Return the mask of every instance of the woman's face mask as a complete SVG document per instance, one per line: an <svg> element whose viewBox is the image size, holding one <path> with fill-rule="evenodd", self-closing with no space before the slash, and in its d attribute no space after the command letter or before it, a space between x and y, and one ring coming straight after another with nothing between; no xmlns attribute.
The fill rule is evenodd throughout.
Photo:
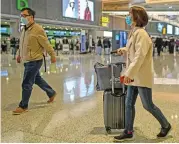
<svg viewBox="0 0 179 144"><path fill-rule="evenodd" d="M127 25L131 26L132 24L132 19L130 15L128 16L126 16L126 21Z"/></svg>

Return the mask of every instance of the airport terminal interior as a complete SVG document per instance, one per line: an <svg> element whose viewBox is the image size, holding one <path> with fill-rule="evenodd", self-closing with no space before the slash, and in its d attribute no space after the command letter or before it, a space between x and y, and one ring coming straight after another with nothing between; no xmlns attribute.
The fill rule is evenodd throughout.
<svg viewBox="0 0 179 144"><path fill-rule="evenodd" d="M99 90L99 79L95 65L97 64L107 68L112 63L126 62L126 58L115 53L110 53L121 48L126 47L131 28L126 23L126 18L129 14L130 7L136 5L145 9L148 12L149 22L145 29L148 33L153 43L153 53L152 57L153 63L153 78L152 97L153 101L162 111L172 127L170 132L165 138L157 138L157 135L160 131L161 127L158 121L148 112L144 108L139 95L137 98L136 105L136 112L134 124L134 138L130 143L179 143L179 0L50 0L1 0L1 68L0 72L1 76L1 142L4 143L111 143L115 142L114 137L121 135L125 127L116 128L108 132L104 121L112 119L105 116L108 111L113 117L113 121L118 121L117 114L118 116L121 110L126 111L122 106L118 106L118 114L105 109L108 102L112 101L105 101L104 94L104 90ZM29 62L17 63L17 52L21 44L20 37L25 24L21 19L21 9L27 7L33 9L36 13L35 18L35 22L41 25L48 39L48 42L54 50L56 57L56 63L52 63L50 55L44 52L45 61L40 70L40 74L56 92L55 100L51 103L46 103L49 99L45 92L34 84L29 103L28 111L15 116L13 111L17 108L22 97L22 83L24 76L24 65ZM126 119L123 113L119 121L124 123L121 119ZM120 104L113 100L112 106L116 108L115 104ZM117 96L115 100L121 99ZM109 84L112 88L111 80ZM125 101L126 94L123 96ZM69 9L73 6L75 8Z"/></svg>

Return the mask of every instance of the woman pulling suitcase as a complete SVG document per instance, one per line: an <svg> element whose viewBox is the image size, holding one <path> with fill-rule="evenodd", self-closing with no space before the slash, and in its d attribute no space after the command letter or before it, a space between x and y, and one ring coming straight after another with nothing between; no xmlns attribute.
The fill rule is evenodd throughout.
<svg viewBox="0 0 179 144"><path fill-rule="evenodd" d="M143 107L155 117L159 122L161 126L161 130L157 137L163 137L167 136L167 135L171 129L171 125L170 124L157 106L155 106L152 100L152 95L153 73L153 45L151 40L148 34L145 30L144 28L148 23L148 17L147 13L144 8L143 8L139 6L134 6L130 8L129 16L126 17L126 23L131 26L131 30L129 34L127 46L125 48L121 48L116 51L120 55L127 54L127 68L125 73L124 74L124 83L128 85L125 110L125 129L122 135L114 137L115 141L132 140L133 138L133 127L135 116L135 105L137 97L138 93L139 94L142 101ZM131 81L134 79L134 82Z"/></svg>

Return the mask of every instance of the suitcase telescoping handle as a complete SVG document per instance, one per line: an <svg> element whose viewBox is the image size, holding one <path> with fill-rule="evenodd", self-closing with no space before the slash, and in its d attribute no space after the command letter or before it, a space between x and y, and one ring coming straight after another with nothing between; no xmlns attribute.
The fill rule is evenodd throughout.
<svg viewBox="0 0 179 144"><path fill-rule="evenodd" d="M115 78L114 73L114 65L116 64L111 64L111 72L112 86L112 95L115 97L120 97L125 96L127 92L126 93L125 86L126 85L122 84L122 94L120 95L116 95L114 89ZM122 71L124 68L125 63L121 63L122 67Z"/></svg>
<svg viewBox="0 0 179 144"><path fill-rule="evenodd" d="M116 54L117 52L117 50L113 50L115 51L111 51L111 54Z"/></svg>

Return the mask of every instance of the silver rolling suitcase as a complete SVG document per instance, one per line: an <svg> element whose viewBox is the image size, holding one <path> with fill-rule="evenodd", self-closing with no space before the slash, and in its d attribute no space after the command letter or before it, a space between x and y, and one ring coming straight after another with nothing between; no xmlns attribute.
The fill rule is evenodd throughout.
<svg viewBox="0 0 179 144"><path fill-rule="evenodd" d="M117 82L116 79L114 75L114 65L116 64L111 64L111 77L112 89L108 90L110 89L104 91L103 100L103 107L104 119L104 123L106 130L107 133L111 133L111 129L124 129L125 127L125 102L126 90L124 85L123 84L121 88L115 88L115 83L120 83L119 77ZM121 63L123 70L124 64Z"/></svg>

